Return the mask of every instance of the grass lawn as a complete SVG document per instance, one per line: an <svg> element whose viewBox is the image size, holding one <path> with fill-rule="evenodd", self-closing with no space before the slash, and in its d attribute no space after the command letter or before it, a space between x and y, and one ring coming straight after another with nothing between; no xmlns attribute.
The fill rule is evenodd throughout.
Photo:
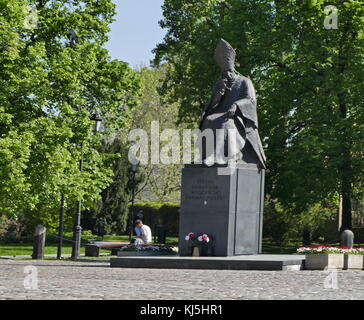
<svg viewBox="0 0 364 320"><path fill-rule="evenodd" d="M301 245L301 241L289 241L287 244L280 246L271 241L267 239L263 239L262 252L264 254L292 254L296 253L296 249ZM1 244L0 242L0 256L32 255L33 247L32 243L7 243ZM123 235L121 236L105 236L103 240L106 241L116 241L129 242L129 235ZM45 254L57 254L57 244L53 242L47 243L46 240ZM71 254L72 250L72 243L65 240L63 244L62 254ZM166 242L167 245L178 245L178 237L167 237ZM93 236L92 238L88 237L83 237L83 240L91 240L102 241L101 237ZM101 249L100 253L111 253L111 251L106 249ZM81 254L84 254L85 250L84 246L81 246ZM339 243L329 245L340 245ZM360 245L364 247L364 244Z"/></svg>
<svg viewBox="0 0 364 320"><path fill-rule="evenodd" d="M26 255L30 255L31 257L33 250L33 246L29 244L30 245L18 244L9 244L5 245L0 245L0 256L9 256ZM45 254L57 254L57 245L52 244L47 246L45 246ZM72 246L68 244L67 245L63 245L62 250L62 254L71 254L72 252ZM112 251L108 250L101 249L100 252L103 253L109 253ZM85 248L81 247L80 253L83 254L85 253Z"/></svg>
<svg viewBox="0 0 364 320"><path fill-rule="evenodd" d="M0 256L6 256L27 255L32 255L33 250L33 246L30 244L7 244L5 245L0 245ZM47 246L46 244L45 248L45 254L57 254L57 245L52 244L52 245ZM63 254L71 254L72 250L72 246L70 245L64 245L62 251ZM84 253L84 249L85 248L81 247L81 253Z"/></svg>
<svg viewBox="0 0 364 320"><path fill-rule="evenodd" d="M33 246L30 244L7 244L5 245L0 245L0 256L6 256L27 255L31 255L33 251ZM272 246L264 246L263 244L262 253L267 254L290 254L296 252L297 246L288 246L284 247ZM53 244L45 245L45 254L57 254L57 245ZM62 251L63 254L71 254L72 250L72 246L68 244L63 246ZM176 244L176 240L167 241L167 244L172 245ZM101 249L100 253L110 253L110 250ZM81 254L84 254L85 250L84 247L81 247Z"/></svg>
<svg viewBox="0 0 364 320"><path fill-rule="evenodd" d="M279 245L273 241L269 239L263 239L262 246L262 254L292 254L296 253L297 248L302 244L300 240L291 240L286 243L283 245Z"/></svg>
<svg viewBox="0 0 364 320"><path fill-rule="evenodd" d="M7 243L5 244L0 244L0 256L7 256L28 255L32 255L33 249L33 243ZM123 236L105 236L103 241L117 241L128 242L130 237L124 234ZM45 250L45 254L57 254L57 243L49 243L48 245L46 240ZM72 243L64 241L62 249L62 254L72 254ZM178 237L171 237L166 239L166 245L178 245ZM106 249L101 249L100 252L103 253L111 253L111 251ZM92 240L100 241L103 239L97 236L92 238ZM84 246L81 246L81 254L85 254L85 250ZM85 236L82 240L87 240Z"/></svg>
<svg viewBox="0 0 364 320"><path fill-rule="evenodd" d="M32 255L33 249L32 243L11 243L7 244L0 244L0 256ZM269 253L284 254L295 253L298 245L294 244L282 247L280 246L276 246L269 242L263 244L262 253ZM124 235L126 236L105 236L103 240L106 241L119 241L128 242L130 236ZM57 244L53 243L46 244L45 249L45 254L57 254ZM63 243L62 254L71 254L72 250L72 243L67 243L66 241ZM178 245L178 237L167 237L166 242L167 245ZM101 249L100 253L109 253L112 251L104 249ZM101 237L94 237L92 240L101 241ZM81 254L84 254L85 250L84 246L81 246Z"/></svg>

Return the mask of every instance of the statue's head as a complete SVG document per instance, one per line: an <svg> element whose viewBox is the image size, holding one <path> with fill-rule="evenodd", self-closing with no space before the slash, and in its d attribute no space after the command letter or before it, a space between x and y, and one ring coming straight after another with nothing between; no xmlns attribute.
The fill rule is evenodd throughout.
<svg viewBox="0 0 364 320"><path fill-rule="evenodd" d="M214 58L216 62L219 66L222 72L224 73L229 71L232 72L235 70L235 63L236 53L232 46L226 41L224 39L220 39L215 50L215 53Z"/></svg>

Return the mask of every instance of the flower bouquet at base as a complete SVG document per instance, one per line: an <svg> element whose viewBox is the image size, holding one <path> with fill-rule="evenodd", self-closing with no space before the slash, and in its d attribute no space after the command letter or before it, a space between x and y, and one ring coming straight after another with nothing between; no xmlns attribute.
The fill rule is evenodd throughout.
<svg viewBox="0 0 364 320"><path fill-rule="evenodd" d="M205 256L211 256L213 255L212 251L213 247L213 237L205 233L196 233L190 232L190 233L186 235L185 239L188 243L188 246L193 250L194 246L199 248L200 255Z"/></svg>

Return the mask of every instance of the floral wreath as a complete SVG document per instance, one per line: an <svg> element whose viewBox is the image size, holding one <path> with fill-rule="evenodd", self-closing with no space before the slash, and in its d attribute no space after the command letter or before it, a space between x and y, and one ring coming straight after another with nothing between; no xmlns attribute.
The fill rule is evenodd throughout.
<svg viewBox="0 0 364 320"><path fill-rule="evenodd" d="M186 241L196 241L204 243L209 243L210 241L210 237L208 235L204 233L205 234L198 233L196 234L192 232L191 232L187 234L185 238Z"/></svg>

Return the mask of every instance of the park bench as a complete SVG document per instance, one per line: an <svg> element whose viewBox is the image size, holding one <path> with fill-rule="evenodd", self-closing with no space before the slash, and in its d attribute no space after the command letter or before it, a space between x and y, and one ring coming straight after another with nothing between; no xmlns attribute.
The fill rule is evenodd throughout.
<svg viewBox="0 0 364 320"><path fill-rule="evenodd" d="M90 257L99 257L100 253L100 249L107 249L111 250L111 254L117 254L117 251L121 249L120 248L128 245L130 243L126 242L104 242L100 241L98 242L94 241L96 242L91 242L87 244L85 244L85 256Z"/></svg>
<svg viewBox="0 0 364 320"><path fill-rule="evenodd" d="M118 250L123 247L129 245L129 242L122 242L100 241L90 241L90 243L85 244L85 256L90 257L99 257L100 253L100 249L107 249L111 250L111 254L116 255ZM166 243L166 229L164 225L155 225L154 240L154 244L158 245Z"/></svg>

